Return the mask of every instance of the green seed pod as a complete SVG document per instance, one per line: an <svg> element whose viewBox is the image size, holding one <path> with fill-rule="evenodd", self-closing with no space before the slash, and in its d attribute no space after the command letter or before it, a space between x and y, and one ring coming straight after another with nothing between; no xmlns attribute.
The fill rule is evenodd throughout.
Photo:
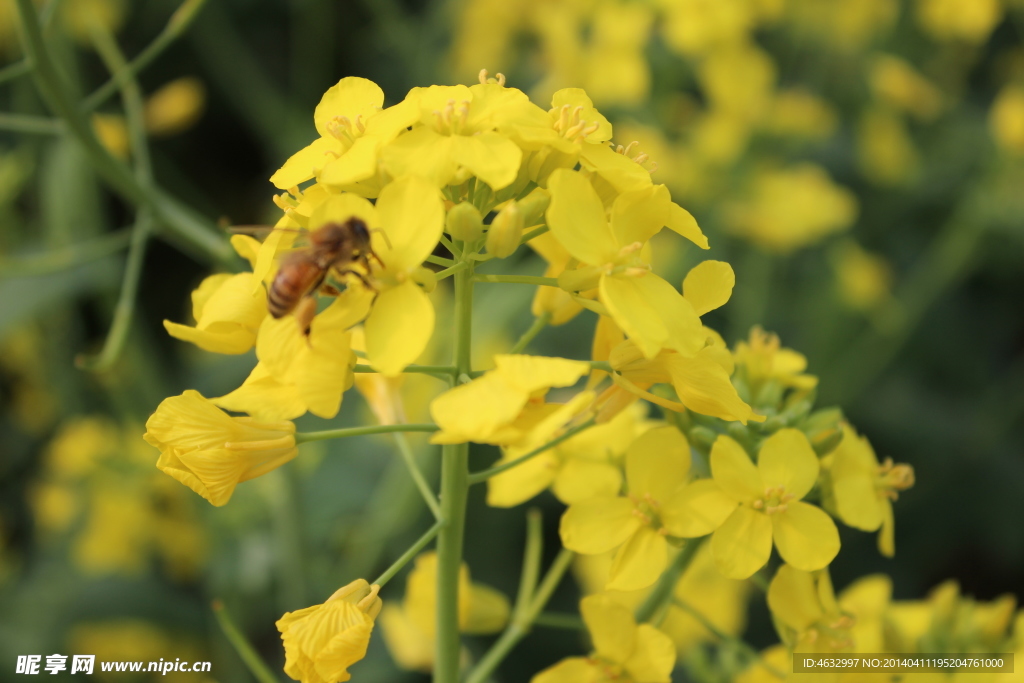
<svg viewBox="0 0 1024 683"><path fill-rule="evenodd" d="M473 242L482 238L484 234L484 228L481 213L474 205L468 202L463 202L452 207L447 214L446 223L446 230L453 239L469 242Z"/></svg>
<svg viewBox="0 0 1024 683"><path fill-rule="evenodd" d="M512 201L505 206L494 218L488 229L486 245L487 252L498 258L504 258L510 255L518 248L524 229L524 221L523 214L516 201Z"/></svg>

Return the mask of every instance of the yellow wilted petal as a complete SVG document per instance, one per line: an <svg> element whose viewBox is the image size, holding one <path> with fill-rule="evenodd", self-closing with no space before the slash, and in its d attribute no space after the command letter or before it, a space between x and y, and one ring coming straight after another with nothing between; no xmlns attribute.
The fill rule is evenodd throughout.
<svg viewBox="0 0 1024 683"><path fill-rule="evenodd" d="M600 299L616 323L635 344L647 358L653 358L669 342L669 331L659 312L647 296L647 292L640 285L641 281L658 277L652 274L648 274L641 277L626 277L602 276L599 285Z"/></svg>
<svg viewBox="0 0 1024 683"><path fill-rule="evenodd" d="M553 483L553 492L560 501L569 505L597 496L615 496L620 492L622 484L622 476L618 467L608 463L589 461L577 458L570 458L558 471Z"/></svg>
<svg viewBox="0 0 1024 683"><path fill-rule="evenodd" d="M396 376L417 359L426 348L434 329L435 316L433 306L426 294L413 281L407 281L401 285L385 290L378 295L371 312L365 323L365 331L368 360L373 368L388 377Z"/></svg>
<svg viewBox="0 0 1024 683"><path fill-rule="evenodd" d="M767 602L774 616L783 623L799 632L805 630L822 619L824 614L813 576L809 573L785 564L778 569L767 590Z"/></svg>
<svg viewBox="0 0 1024 683"><path fill-rule="evenodd" d="M633 514L633 505L628 499L619 497L596 497L571 505L563 515L560 524L560 533L564 547L577 552L588 554L599 554L613 549L625 542L641 525L640 520Z"/></svg>
<svg viewBox="0 0 1024 683"><path fill-rule="evenodd" d="M571 386L590 370L587 362L551 357L500 354L493 357L497 370L509 385L530 393L542 388Z"/></svg>
<svg viewBox="0 0 1024 683"><path fill-rule="evenodd" d="M788 563L794 567L806 571L812 571L824 568L837 556L840 546L838 531L832 519L818 507L799 501L792 501L787 504L787 510L777 512L770 516L773 529L773 536L780 555Z"/></svg>
<svg viewBox="0 0 1024 683"><path fill-rule="evenodd" d="M710 456L710 465L714 480L724 493L739 502L747 502L762 496L765 488L758 470L745 451L736 441L726 435L719 435L713 445Z"/></svg>
<svg viewBox="0 0 1024 683"><path fill-rule="evenodd" d="M455 135L451 139L451 153L453 160L464 167L496 191L503 189L516 180L523 153L516 144L496 132L486 131L472 136Z"/></svg>
<svg viewBox="0 0 1024 683"><path fill-rule="evenodd" d="M275 379L263 362L258 364L239 388L223 396L210 399L212 403L223 409L245 413L262 420L291 420L304 414L307 409L295 385L282 383Z"/></svg>
<svg viewBox="0 0 1024 683"><path fill-rule="evenodd" d="M329 127L335 117L346 116L354 123L361 115L363 123L379 112L384 102L384 93L378 85L367 79L358 77L345 77L326 91L314 111L314 123L321 136L332 136Z"/></svg>
<svg viewBox="0 0 1024 683"><path fill-rule="evenodd" d="M662 523L670 535L678 537L697 537L706 535L719 527L737 507L737 501L722 492L713 479L700 479L689 484L673 496L663 508L661 512Z"/></svg>
<svg viewBox="0 0 1024 683"><path fill-rule="evenodd" d="M419 177L407 177L390 182L381 192L375 207L388 239L379 234L373 234L373 248L390 271L408 271L420 265L436 246L444 228L445 214L441 196L437 189Z"/></svg>
<svg viewBox="0 0 1024 683"><path fill-rule="evenodd" d="M711 546L716 566L727 578L744 579L748 578L766 564L770 556L772 547L772 523L766 514L755 511L741 504L712 535Z"/></svg>
<svg viewBox="0 0 1024 683"><path fill-rule="evenodd" d="M198 481L202 483L203 491L194 490L215 506L222 506L227 503L247 468L247 463L237 453L223 448L210 450L176 451L178 459ZM167 473L169 469L160 468Z"/></svg>
<svg viewBox="0 0 1024 683"><path fill-rule="evenodd" d="M648 526L641 526L617 551L611 569L606 590L630 591L645 588L653 584L664 570L667 563L668 546L665 537Z"/></svg>
<svg viewBox="0 0 1024 683"><path fill-rule="evenodd" d="M679 487L685 482L691 463L689 444L681 432L672 425L649 430L636 439L628 449L625 462L629 494L639 499L643 499L648 496L660 504L666 503Z"/></svg>
<svg viewBox="0 0 1024 683"><path fill-rule="evenodd" d="M505 595L490 587L473 583L470 589L469 601L471 605L468 616L460 626L462 632L470 634L484 634L495 633L504 628L510 613L510 605Z"/></svg>
<svg viewBox="0 0 1024 683"><path fill-rule="evenodd" d="M758 455L758 468L763 484L767 487L784 487L786 492L800 500L810 491L817 479L820 467L817 457L805 435L797 429L787 428L780 430L764 441Z"/></svg>
<svg viewBox="0 0 1024 683"><path fill-rule="evenodd" d="M708 260L697 265L689 271L683 283L683 297L692 304L697 315L701 316L710 311L720 307L729 301L735 282L735 274L730 264L720 261Z"/></svg>
<svg viewBox="0 0 1024 683"><path fill-rule="evenodd" d="M605 211L600 199L590 183L582 174L566 169L558 169L551 173L548 183L548 188L552 196L546 215L551 232L559 242L573 257L586 264L599 265L613 261L619 248L605 215Z"/></svg>
<svg viewBox="0 0 1024 683"><path fill-rule="evenodd" d="M270 182L280 189L285 190L313 178L316 174L330 159L329 152L341 152L341 145L331 137L321 137L291 156L270 178Z"/></svg>
<svg viewBox="0 0 1024 683"><path fill-rule="evenodd" d="M651 624L640 624L637 628L633 652L624 663L624 667L634 681L646 683L671 683L671 674L676 662L676 649L670 637Z"/></svg>
<svg viewBox="0 0 1024 683"><path fill-rule="evenodd" d="M637 626L630 609L608 595L595 595L583 598L580 603L580 612L589 632L598 656L618 664L624 663L632 653Z"/></svg>
<svg viewBox="0 0 1024 683"><path fill-rule="evenodd" d="M205 350L218 353L233 354L244 353L253 347L256 337L256 332L267 313L265 292L262 287L253 288L254 280L249 272L235 275L217 275L206 278L193 294L193 313L197 321L195 328L164 320L164 327L171 336L195 344Z"/></svg>

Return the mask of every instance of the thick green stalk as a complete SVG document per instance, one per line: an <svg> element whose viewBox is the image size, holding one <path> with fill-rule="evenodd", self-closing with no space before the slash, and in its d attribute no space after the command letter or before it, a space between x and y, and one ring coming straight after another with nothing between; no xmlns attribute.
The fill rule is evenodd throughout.
<svg viewBox="0 0 1024 683"><path fill-rule="evenodd" d="M437 586L437 629L434 676L434 683L457 683L459 679L460 645L458 615L458 579L462 558L463 540L468 489L468 444L444 445L442 453L441 492L441 513L444 520L437 542L438 563ZM457 272L455 276L455 343L453 379L472 372L470 359L472 314L472 268Z"/></svg>

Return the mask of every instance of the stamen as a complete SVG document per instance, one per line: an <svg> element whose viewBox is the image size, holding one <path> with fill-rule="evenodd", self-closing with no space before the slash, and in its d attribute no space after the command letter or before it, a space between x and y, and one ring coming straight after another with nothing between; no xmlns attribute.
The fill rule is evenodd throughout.
<svg viewBox="0 0 1024 683"><path fill-rule="evenodd" d="M766 505L762 499L756 499L751 505L754 509L759 510L763 509Z"/></svg>
<svg viewBox="0 0 1024 683"><path fill-rule="evenodd" d="M644 493L644 499L651 507L656 509L660 508L660 503L652 497L650 493Z"/></svg>
<svg viewBox="0 0 1024 683"><path fill-rule="evenodd" d="M634 147L638 145L639 141L634 140L629 143L626 147L622 149L621 153L625 156L629 156Z"/></svg>
<svg viewBox="0 0 1024 683"><path fill-rule="evenodd" d="M633 161L641 165L642 165L649 160L649 155L645 153L641 153L634 157Z"/></svg>
<svg viewBox="0 0 1024 683"><path fill-rule="evenodd" d="M506 79L503 73L496 73L494 78L488 78L488 69L481 69L478 75L479 84L496 84L503 87L505 86Z"/></svg>

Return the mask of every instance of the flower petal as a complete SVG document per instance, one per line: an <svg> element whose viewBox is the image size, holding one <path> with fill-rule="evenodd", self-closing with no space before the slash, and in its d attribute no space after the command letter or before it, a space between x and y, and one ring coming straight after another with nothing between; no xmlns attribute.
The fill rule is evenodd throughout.
<svg viewBox="0 0 1024 683"><path fill-rule="evenodd" d="M504 628L510 613L510 605L505 595L494 589L481 584L472 584L470 590L470 610L465 623L461 624L461 631L470 634L485 634L494 633Z"/></svg>
<svg viewBox="0 0 1024 683"><path fill-rule="evenodd" d="M522 410L529 398L529 393L509 385L500 374L488 373L467 384L463 384L443 393L433 400L430 406L430 414L442 430L431 438L431 443L461 443L467 441L488 442L495 431L514 420Z"/></svg>
<svg viewBox="0 0 1024 683"><path fill-rule="evenodd" d="M452 135L451 152L453 160L465 168L496 191L503 189L516 180L522 158L522 152L516 144L507 138L493 131L487 131L472 136Z"/></svg>
<svg viewBox="0 0 1024 683"><path fill-rule="evenodd" d="M617 496L621 490L622 476L618 467L608 463L590 461L571 457L561 468L554 479L553 492L560 501L568 505L596 496Z"/></svg>
<svg viewBox="0 0 1024 683"><path fill-rule="evenodd" d="M336 158L330 156L322 161L318 178L318 182L331 189L338 191L346 189L350 186L373 177L377 171L377 164L380 140L372 137L364 136L357 139L345 153Z"/></svg>
<svg viewBox="0 0 1024 683"><path fill-rule="evenodd" d="M669 331L659 312L652 304L640 284L641 280L658 277L652 274L640 277L601 276L599 288L600 300L607 308L614 321L637 346L646 358L653 358L668 343Z"/></svg>
<svg viewBox="0 0 1024 683"><path fill-rule="evenodd" d="M840 546L840 541L837 528L833 520L820 508L801 501L791 501L785 510L771 515L775 543L783 559L795 568L807 571L812 571L824 568L837 556Z"/></svg>
<svg viewBox="0 0 1024 683"><path fill-rule="evenodd" d="M784 624L798 631L803 631L820 620L825 616L812 574L797 569L785 563L778 569L769 586L767 593L767 601L772 614Z"/></svg>
<svg viewBox="0 0 1024 683"><path fill-rule="evenodd" d="M580 603L581 616L586 624L598 656L618 664L624 663L633 652L637 625L629 608L608 595L593 595L582 599Z"/></svg>
<svg viewBox="0 0 1024 683"><path fill-rule="evenodd" d="M328 152L341 152L341 144L332 137L320 137L304 148L294 154L271 176L270 181L279 189L286 190L314 177L319 170L329 161Z"/></svg>
<svg viewBox="0 0 1024 683"><path fill-rule="evenodd" d="M676 648L670 637L651 624L640 624L637 628L633 653L624 663L624 667L629 673L632 680L647 683L671 683L671 674L676 662Z"/></svg>
<svg viewBox="0 0 1024 683"><path fill-rule="evenodd" d="M553 357L499 354L494 356L495 367L508 384L530 393L543 388L572 386L585 374L589 371L589 365L585 362Z"/></svg>
<svg viewBox="0 0 1024 683"><path fill-rule="evenodd" d="M668 190L663 184L622 193L616 197L611 210L611 225L618 243L623 246L637 242L644 244L665 226L669 218L669 206L671 202Z"/></svg>
<svg viewBox="0 0 1024 683"><path fill-rule="evenodd" d="M715 481L724 493L739 502L747 502L764 495L764 486L757 468L750 459L745 450L731 437L720 435L713 444L710 459L711 470Z"/></svg>
<svg viewBox="0 0 1024 683"><path fill-rule="evenodd" d="M300 416L307 411L307 406L301 398L296 385L280 383L270 372L264 363L258 363L240 387L223 396L210 399L212 403L226 410L246 413L261 420L290 420Z"/></svg>
<svg viewBox="0 0 1024 683"><path fill-rule="evenodd" d="M668 547L665 537L647 525L640 527L618 550L615 556L606 590L628 591L637 590L651 586L666 568Z"/></svg>
<svg viewBox="0 0 1024 683"><path fill-rule="evenodd" d="M597 683L601 674L599 666L588 658L582 657L570 657L562 660L553 666L546 669L533 676L530 683Z"/></svg>
<svg viewBox="0 0 1024 683"><path fill-rule="evenodd" d="M625 542L641 526L641 522L633 513L633 505L628 499L621 497L608 497L602 496L588 499L570 506L563 515L560 524L560 534L565 547L576 552L587 554L599 554L613 549Z"/></svg>
<svg viewBox="0 0 1024 683"><path fill-rule="evenodd" d="M683 283L683 297L692 304L697 315L701 316L710 311L718 308L728 302L735 284L735 274L730 264L722 261L708 260L701 263L691 269L686 276Z"/></svg>
<svg viewBox="0 0 1024 683"><path fill-rule="evenodd" d="M373 204L364 198L350 193L335 195L330 195L312 211L309 223L310 229L315 230L329 223L342 223L354 217L362 219L370 230L380 227L380 218Z"/></svg>
<svg viewBox="0 0 1024 683"><path fill-rule="evenodd" d="M649 430L636 439L630 446L626 455L626 475L630 496L642 499L649 496L659 504L665 504L684 482L689 471L691 462L689 444L681 432L672 425Z"/></svg>
<svg viewBox="0 0 1024 683"><path fill-rule="evenodd" d="M689 212L676 204L672 203L669 214L668 228L688 239L702 249L709 249L709 244L707 239L702 232L696 221Z"/></svg>
<svg viewBox="0 0 1024 683"><path fill-rule="evenodd" d="M555 478L558 468L557 458L548 452L541 454L488 479L487 505L505 508L520 504L532 498L550 486ZM499 465L526 453L515 452L515 456L510 453L494 464ZM618 494L618 490L605 492L612 495Z"/></svg>
<svg viewBox="0 0 1024 683"><path fill-rule="evenodd" d="M376 208L388 240L377 234L373 235L373 248L390 271L409 271L421 264L436 246L443 230L445 217L444 207L440 194L436 188L419 177L408 177L393 181L382 190L376 204Z"/></svg>
<svg viewBox="0 0 1024 683"><path fill-rule="evenodd" d="M683 405L694 412L719 418L728 421L738 421L744 424L752 420L763 421L764 417L754 413L753 408L741 399L730 379L729 374L719 361L719 351L710 345L691 357L680 354L675 354L666 359L665 364L670 374L673 385Z"/></svg>
<svg viewBox="0 0 1024 683"><path fill-rule="evenodd" d="M781 486L798 500L802 499L812 488L817 479L820 468L818 459L805 435L799 430L788 428L780 430L764 441L758 455L758 469L765 487L776 487Z"/></svg>
<svg viewBox="0 0 1024 683"><path fill-rule="evenodd" d="M765 514L740 505L714 533L711 540L712 553L717 567L726 577L736 579L747 579L766 564L771 554L772 542L772 523Z"/></svg>
<svg viewBox="0 0 1024 683"><path fill-rule="evenodd" d="M674 495L662 509L661 514L662 523L670 535L689 538L703 536L717 529L731 514L736 509L737 501L723 493L714 479L700 479L689 484Z"/></svg>
<svg viewBox="0 0 1024 683"><path fill-rule="evenodd" d="M372 367L388 377L397 376L424 352L433 332L435 319L434 307L424 292L412 281L407 281L403 284L380 293L365 324L365 333L368 359Z"/></svg>
<svg viewBox="0 0 1024 683"><path fill-rule="evenodd" d="M588 180L579 173L565 169L557 169L551 173L547 184L552 196L546 215L551 232L559 242L573 257L586 264L601 265L613 260L619 248L606 217L605 211L600 199Z"/></svg>
<svg viewBox="0 0 1024 683"><path fill-rule="evenodd" d="M384 93L378 85L367 79L359 77L345 77L325 92L314 111L314 121L317 131L323 136L331 136L329 126L336 117L346 116L354 126L361 115L363 125L371 117L379 112L384 102Z"/></svg>
<svg viewBox="0 0 1024 683"><path fill-rule="evenodd" d="M457 166L451 155L453 137L441 135L431 128L421 126L401 135L380 150L380 157L388 173L393 177L401 177L407 175L415 175L424 178L439 188L447 184L454 176Z"/></svg>

